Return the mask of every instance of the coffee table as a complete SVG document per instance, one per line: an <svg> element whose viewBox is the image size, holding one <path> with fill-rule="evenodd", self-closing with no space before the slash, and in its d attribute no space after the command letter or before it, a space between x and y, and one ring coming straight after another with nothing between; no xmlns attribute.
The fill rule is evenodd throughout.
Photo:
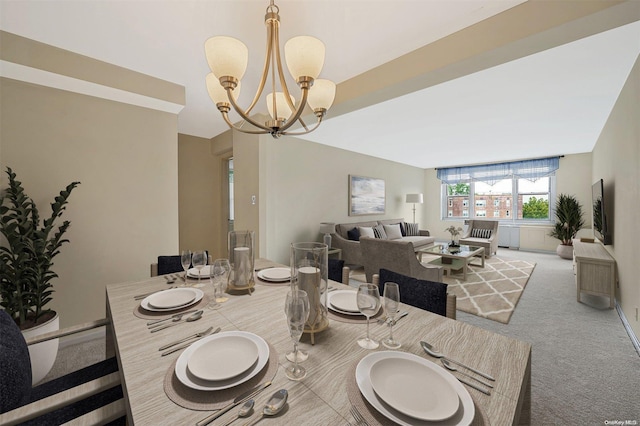
<svg viewBox="0 0 640 426"><path fill-rule="evenodd" d="M484 248L475 246L461 245L457 247L452 247L445 244L437 244L426 248L418 249L421 263L423 254L437 255L439 257L428 262L428 263L440 266L451 276L451 271L463 270L463 280L466 281L468 268L469 265L478 266L484 268ZM479 257L481 262L480 264L470 262L476 257Z"/></svg>

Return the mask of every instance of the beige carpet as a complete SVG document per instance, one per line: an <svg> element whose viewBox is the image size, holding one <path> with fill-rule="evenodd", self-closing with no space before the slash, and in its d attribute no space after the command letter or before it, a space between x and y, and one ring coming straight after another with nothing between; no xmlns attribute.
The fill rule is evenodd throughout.
<svg viewBox="0 0 640 426"><path fill-rule="evenodd" d="M536 264L530 262L495 256L485 260L485 267L471 266L466 281L462 281L462 273L454 273L450 276L446 275L443 281L449 285L448 292L457 295L457 309L475 315L506 324L508 323ZM472 263L478 263L477 259Z"/></svg>

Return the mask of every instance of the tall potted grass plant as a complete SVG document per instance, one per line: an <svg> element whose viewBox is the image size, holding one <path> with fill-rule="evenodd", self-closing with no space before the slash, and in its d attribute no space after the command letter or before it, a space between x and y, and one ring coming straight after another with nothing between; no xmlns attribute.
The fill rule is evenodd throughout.
<svg viewBox="0 0 640 426"><path fill-rule="evenodd" d="M561 241L557 247L556 251L559 256L566 259L572 259L573 255L573 245L572 241L575 237L577 233L584 225L582 206L573 195L560 194L558 197L555 210L556 222L553 229L549 235Z"/></svg>

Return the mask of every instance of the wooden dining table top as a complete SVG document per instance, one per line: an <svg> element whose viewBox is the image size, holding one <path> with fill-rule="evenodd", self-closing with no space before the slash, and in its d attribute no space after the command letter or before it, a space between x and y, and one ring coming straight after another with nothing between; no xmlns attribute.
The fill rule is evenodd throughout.
<svg viewBox="0 0 640 426"><path fill-rule="evenodd" d="M246 331L262 337L278 352L279 366L272 385L256 397L256 412L260 412L268 397L279 389L288 389L288 408L278 416L263 420L266 425L343 425L353 421L346 384L354 363L373 351L361 348L356 341L366 333L366 325L331 320L328 329L316 334L314 346L306 333L302 338L300 348L308 352L309 358L302 364L308 375L300 382L288 380L284 371L291 364L284 356L293 346L288 330L284 310L285 296L290 287L287 283L281 285L265 284L256 279L255 292L229 295L229 300L216 310L205 308L201 320L190 322L181 321L178 325L156 333L149 333L146 320L133 314L140 302L133 297L138 294L169 288L164 277L153 277L146 280L107 285L106 290L107 315L110 320L107 350L115 352L120 368L129 424L140 425L192 425L213 412L186 409L173 402L165 393L163 383L169 369L183 351L162 357L159 347L212 326L227 331ZM487 424L500 425L529 423L531 382L531 344L403 304L400 309L410 313L394 326L394 338L402 343L400 351L411 353L441 365L439 360L426 354L419 344L420 340L428 341L449 357L490 374L497 380L490 396L466 386L475 403L476 414L473 424ZM388 336L388 327L372 320L370 328L372 338L380 340ZM223 424L237 415L238 406L221 417L212 424ZM256 259L256 269L279 265L264 259ZM335 288L350 288L331 280L329 285ZM210 295L214 292L208 286L200 288ZM233 424L244 424L243 419ZM380 345L378 351L387 349Z"/></svg>

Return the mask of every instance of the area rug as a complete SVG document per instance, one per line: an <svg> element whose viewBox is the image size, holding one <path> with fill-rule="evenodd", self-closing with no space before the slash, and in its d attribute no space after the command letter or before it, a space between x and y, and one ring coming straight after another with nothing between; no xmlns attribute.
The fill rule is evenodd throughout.
<svg viewBox="0 0 640 426"><path fill-rule="evenodd" d="M448 292L457 295L457 309L474 315L506 324L508 323L534 269L536 264L530 262L495 256L485 260L485 267L470 266L466 281L462 281L462 272L444 276L444 282L448 284ZM478 263L477 259L472 263Z"/></svg>

